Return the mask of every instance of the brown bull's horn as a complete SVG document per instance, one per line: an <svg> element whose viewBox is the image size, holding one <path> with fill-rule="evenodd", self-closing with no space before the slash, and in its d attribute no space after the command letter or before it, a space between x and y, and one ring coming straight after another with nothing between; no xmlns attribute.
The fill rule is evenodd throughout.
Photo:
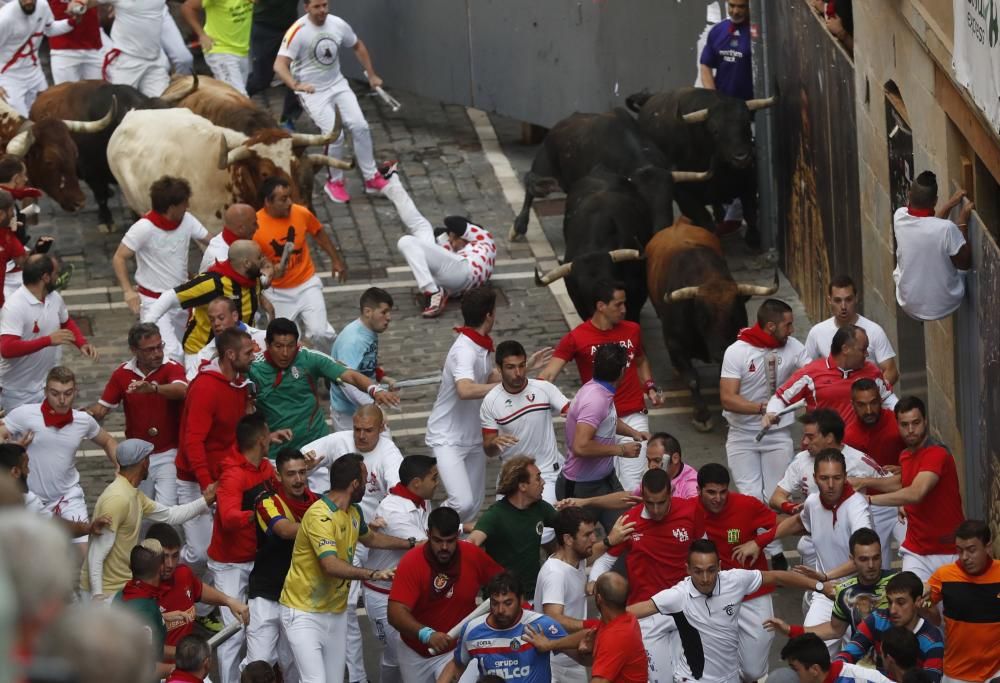
<svg viewBox="0 0 1000 683"><path fill-rule="evenodd" d="M609 255L613 263L642 260L643 257L638 250L632 249L617 249L609 252Z"/></svg>
<svg viewBox="0 0 1000 683"><path fill-rule="evenodd" d="M700 123L706 121L708 117L708 109L702 109L682 115L684 123Z"/></svg>
<svg viewBox="0 0 1000 683"><path fill-rule="evenodd" d="M354 168L355 164L353 159L346 161L331 156L320 154L310 154L305 156L308 161L314 165L321 166L327 166L340 169L348 170Z"/></svg>
<svg viewBox="0 0 1000 683"><path fill-rule="evenodd" d="M664 295L664 303L693 299L700 295L700 286L690 286L674 290Z"/></svg>
<svg viewBox="0 0 1000 683"><path fill-rule="evenodd" d="M557 267L541 277L540 282L544 285L548 285L569 275L572 269L572 262L568 262Z"/></svg>
<svg viewBox="0 0 1000 683"><path fill-rule="evenodd" d="M245 145L241 145L228 152L226 163L226 167L238 162L249 158L255 153Z"/></svg>
<svg viewBox="0 0 1000 683"><path fill-rule="evenodd" d="M22 126L20 131L7 143L6 149L6 153L20 158L25 156L30 148L35 143L35 137L33 129L34 122L30 121L26 121Z"/></svg>
<svg viewBox="0 0 1000 683"><path fill-rule="evenodd" d="M63 120L70 132L75 133L94 133L99 132L106 128L111 122L117 109L117 96L113 94L111 105L107 113L101 119L94 121L85 121Z"/></svg>
<svg viewBox="0 0 1000 683"><path fill-rule="evenodd" d="M673 182L702 182L710 180L712 176L712 171L707 171L701 172L679 171L672 171Z"/></svg>
<svg viewBox="0 0 1000 683"><path fill-rule="evenodd" d="M777 292L779 286L779 282L777 270L775 270L773 284L770 286L763 286L743 284L738 284L737 290L739 295L746 296L770 296Z"/></svg>
<svg viewBox="0 0 1000 683"><path fill-rule="evenodd" d="M192 74L192 83L190 88L183 92L167 96L161 96L161 100L169 104L175 105L196 91L199 86L199 82L197 73Z"/></svg>
<svg viewBox="0 0 1000 683"><path fill-rule="evenodd" d="M773 96L763 99L752 99L747 101L746 104L747 108L751 111L755 111L759 109L767 108L773 106L775 102L775 97Z"/></svg>

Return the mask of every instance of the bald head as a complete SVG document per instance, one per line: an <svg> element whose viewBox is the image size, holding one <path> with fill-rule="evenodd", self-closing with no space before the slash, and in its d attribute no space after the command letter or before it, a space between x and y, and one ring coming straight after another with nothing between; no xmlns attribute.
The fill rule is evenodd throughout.
<svg viewBox="0 0 1000 683"><path fill-rule="evenodd" d="M376 403L362 405L355 410L355 416L365 419L374 419L380 426L384 421L384 414L381 409Z"/></svg>
<svg viewBox="0 0 1000 683"><path fill-rule="evenodd" d="M259 245L254 241L240 239L231 244L229 254L229 261L235 271L248 278L255 279L259 277L263 263L263 256Z"/></svg>
<svg viewBox="0 0 1000 683"><path fill-rule="evenodd" d="M247 204L238 203L230 206L226 209L223 220L226 228L238 236L241 240L251 240L257 228L257 217L253 207Z"/></svg>
<svg viewBox="0 0 1000 683"><path fill-rule="evenodd" d="M601 575L596 582L595 591L601 598L603 603L609 607L618 610L624 610L626 606L628 593L628 581L620 574L612 570Z"/></svg>

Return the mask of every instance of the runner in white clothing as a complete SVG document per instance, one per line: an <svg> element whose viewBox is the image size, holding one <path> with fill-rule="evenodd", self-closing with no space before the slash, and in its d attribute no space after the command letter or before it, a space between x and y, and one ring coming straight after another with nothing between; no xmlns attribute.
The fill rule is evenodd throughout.
<svg viewBox="0 0 1000 683"><path fill-rule="evenodd" d="M308 0L305 7L307 14L295 22L286 32L274 64L274 72L288 88L297 93L304 108L324 135L330 134L334 127L337 109L351 135L355 155L364 179L365 193L380 193L387 184L386 179L377 172L370 129L356 97L341 72L338 53L342 47L351 48L365 71L372 89L381 86L383 81L376 73L365 44L342 18L328 14L328 0ZM329 179L325 186L326 193L333 202L345 203L351 200L344 183L342 170L329 166ZM328 150L328 154L341 159L345 140L343 132Z"/></svg>
<svg viewBox="0 0 1000 683"><path fill-rule="evenodd" d="M899 373L896 362L896 354L883 328L875 322L860 315L857 311L857 289L853 279L846 275L840 275L833 278L828 287L827 304L833 316L818 323L810 329L805 344L806 353L810 360L829 356L833 337L840 327L847 324L857 325L866 331L869 341L868 355L880 368L886 380L890 385L894 385L898 379Z"/></svg>
<svg viewBox="0 0 1000 683"><path fill-rule="evenodd" d="M49 87L38 57L43 36L57 36L73 31L74 24L72 19L55 20L47 0L17 0L0 7L0 97L22 116L27 118L32 104L39 93ZM80 9L85 9L85 5L79 4Z"/></svg>
<svg viewBox="0 0 1000 683"><path fill-rule="evenodd" d="M46 514L74 521L86 522L89 516L76 464L77 451L83 440L88 439L103 449L112 465L117 468L115 453L118 444L87 412L72 409L77 392L75 374L67 368L58 365L50 371L46 380L44 402L19 406L6 415L0 430L0 440L18 439L22 441L31 438L26 448L32 465L28 477L29 490L37 495ZM73 539L86 554L87 535Z"/></svg>
<svg viewBox="0 0 1000 683"><path fill-rule="evenodd" d="M229 250L230 245L237 240L252 240L257 228L257 215L253 207L247 204L237 203L229 206L224 213L222 230L209 241L199 266L199 272L206 272L214 263L228 260Z"/></svg>
<svg viewBox="0 0 1000 683"><path fill-rule="evenodd" d="M163 39L169 28L164 19L170 19L163 0L88 0L88 5L111 4L115 11L115 20L111 30L111 39L114 46L105 56L104 69L105 78L112 83L132 86L148 97L159 97L168 87L170 80L168 59L161 46Z"/></svg>
<svg viewBox="0 0 1000 683"><path fill-rule="evenodd" d="M439 474L434 458L422 455L412 455L404 458L399 469L399 482L391 488L376 510L374 519L383 523L382 532L396 537L409 539L415 544L425 541L427 537L427 525L431 507L430 503L439 482ZM387 610L392 581L363 581L365 609L374 634L384 646L381 657L381 670L380 681L387 683L398 683L402 680L399 668L397 650L400 639L399 633L388 621ZM395 569L406 550L371 549L365 566L373 569Z"/></svg>
<svg viewBox="0 0 1000 683"><path fill-rule="evenodd" d="M193 239L206 247L210 239L207 230L194 216L187 211L192 190L186 180L164 176L150 186L150 196L152 209L129 228L112 258L112 264L126 303L134 315L143 318L163 293L186 282L189 278L188 263L190 243ZM187 310L177 308L155 321L161 332L167 356L175 361L184 362L182 341L188 317ZM134 288L129 279L126 262L134 257L137 263Z"/></svg>
<svg viewBox="0 0 1000 683"><path fill-rule="evenodd" d="M788 414L768 430L759 443L756 438L768 400L793 373L808 362L802 344L792 336L794 315L789 305L777 299L767 299L758 308L756 326L740 330L737 341L727 348L723 359L720 382L720 397L724 417L730 425L726 445L728 464L738 491L766 502L791 460L793 452L791 431L794 415ZM766 550L779 569L784 559L780 542L771 542Z"/></svg>

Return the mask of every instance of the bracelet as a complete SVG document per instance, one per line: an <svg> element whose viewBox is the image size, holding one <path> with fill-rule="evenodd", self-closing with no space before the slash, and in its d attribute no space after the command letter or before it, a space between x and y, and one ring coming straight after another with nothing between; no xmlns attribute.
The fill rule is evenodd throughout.
<svg viewBox="0 0 1000 683"><path fill-rule="evenodd" d="M620 456L623 457L625 456L625 448L624 444L620 444L619 446Z"/></svg>
<svg viewBox="0 0 1000 683"><path fill-rule="evenodd" d="M658 391L657 387L654 380L650 379L645 381L644 385L644 389L647 394L650 391Z"/></svg>
<svg viewBox="0 0 1000 683"><path fill-rule="evenodd" d="M766 403L760 403L758 409L758 414L761 415L765 415L766 413Z"/></svg>
<svg viewBox="0 0 1000 683"><path fill-rule="evenodd" d="M432 627L424 626L418 632L418 640L423 644L427 644L435 631Z"/></svg>
<svg viewBox="0 0 1000 683"><path fill-rule="evenodd" d="M823 581L824 583L829 582L830 579L829 578L827 573L825 571L823 574Z"/></svg>
<svg viewBox="0 0 1000 683"><path fill-rule="evenodd" d="M801 636L805 634L805 628L800 625L791 625L789 628L789 638L793 638Z"/></svg>
<svg viewBox="0 0 1000 683"><path fill-rule="evenodd" d="M372 569L369 569L369 575L368 580L373 580L376 573L376 570Z"/></svg>
<svg viewBox="0 0 1000 683"><path fill-rule="evenodd" d="M370 397L374 398L375 393L380 390L380 386L374 382L367 388L367 392Z"/></svg>

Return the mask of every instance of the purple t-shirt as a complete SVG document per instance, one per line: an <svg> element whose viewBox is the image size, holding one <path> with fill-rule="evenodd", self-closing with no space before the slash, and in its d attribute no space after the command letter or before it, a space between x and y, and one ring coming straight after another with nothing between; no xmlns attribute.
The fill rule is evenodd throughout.
<svg viewBox="0 0 1000 683"><path fill-rule="evenodd" d="M698 473L696 469L683 462L681 471L671 481L672 492L671 493L672 497L688 499L698 496L697 477ZM641 498L641 483L631 494Z"/></svg>
<svg viewBox="0 0 1000 683"><path fill-rule="evenodd" d="M726 19L713 27L709 32L705 46L701 54L700 63L715 70L714 78L717 90L724 94L746 100L752 99L754 94L752 70L750 25L749 21L735 26L730 19Z"/></svg>
<svg viewBox="0 0 1000 683"><path fill-rule="evenodd" d="M593 426L596 430L593 441L608 445L614 444L617 421L617 415L614 404L614 392L607 389L605 385L593 379L582 386L570 405L565 424L568 453L563 470L565 478L572 481L594 481L602 479L612 472L614 464L614 456L595 458L584 458L576 457L573 452L573 442L577 422Z"/></svg>

